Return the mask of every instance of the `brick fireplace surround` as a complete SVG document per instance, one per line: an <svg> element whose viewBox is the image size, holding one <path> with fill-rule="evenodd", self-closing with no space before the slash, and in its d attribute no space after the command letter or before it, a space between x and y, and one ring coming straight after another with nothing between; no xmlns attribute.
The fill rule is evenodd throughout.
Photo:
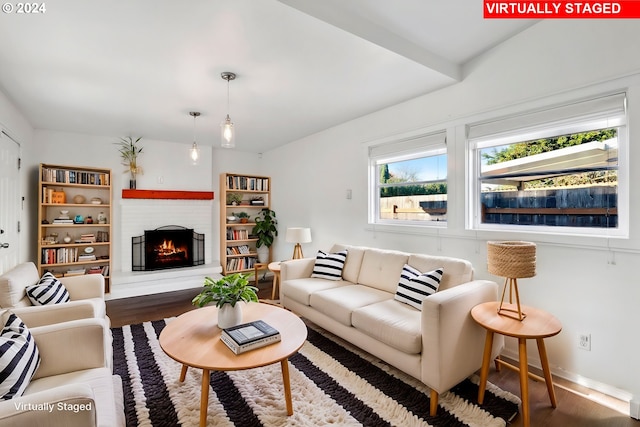
<svg viewBox="0 0 640 427"><path fill-rule="evenodd" d="M123 190L123 197L120 202L120 216L112 232L117 236L119 247L119 265L115 265L111 281L111 293L106 296L107 299L114 299L201 287L205 276L215 276L221 273L220 262L212 260L211 251L213 240L213 192L188 192L145 190ZM178 225L193 229L197 232L205 234L205 264L200 266L154 271L132 271L132 248L131 237L143 235L145 231L168 225Z"/></svg>

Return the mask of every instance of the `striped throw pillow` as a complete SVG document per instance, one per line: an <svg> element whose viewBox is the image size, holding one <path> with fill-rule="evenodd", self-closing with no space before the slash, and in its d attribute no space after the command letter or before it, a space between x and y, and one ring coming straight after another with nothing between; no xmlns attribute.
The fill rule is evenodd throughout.
<svg viewBox="0 0 640 427"><path fill-rule="evenodd" d="M6 400L21 396L30 382L40 363L40 356L35 341L25 325L13 312L6 311L0 319L2 330L0 334L0 398Z"/></svg>
<svg viewBox="0 0 640 427"><path fill-rule="evenodd" d="M443 274L443 268L439 268L425 273L421 272L405 263L401 274L394 299L412 306L421 310L423 300L437 291Z"/></svg>
<svg viewBox="0 0 640 427"><path fill-rule="evenodd" d="M28 286L26 289L26 293L33 305L49 305L68 302L70 301L69 293L62 283L51 273L47 272L42 277L36 285Z"/></svg>
<svg viewBox="0 0 640 427"><path fill-rule="evenodd" d="M343 250L335 253L327 253L322 251L318 251L315 262L313 271L311 277L316 278L320 278L330 280L342 280L342 272L347 256L347 250Z"/></svg>

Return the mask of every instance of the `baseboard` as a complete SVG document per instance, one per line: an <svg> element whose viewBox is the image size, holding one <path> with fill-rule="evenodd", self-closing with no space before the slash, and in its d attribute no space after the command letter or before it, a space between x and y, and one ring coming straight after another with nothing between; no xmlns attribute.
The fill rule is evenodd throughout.
<svg viewBox="0 0 640 427"><path fill-rule="evenodd" d="M565 384L563 388L582 395L588 399L637 419L638 413L634 416L632 403L633 394L625 390L573 373L567 371L550 363L550 367L556 386L560 385L558 379L563 379ZM504 349L501 355L502 358L510 359L513 364L517 366L519 357L517 351ZM529 357L528 362L529 366L537 369L541 371L541 364L539 358ZM597 393L586 395L578 391L578 386L587 388ZM598 393L603 396L597 396Z"/></svg>

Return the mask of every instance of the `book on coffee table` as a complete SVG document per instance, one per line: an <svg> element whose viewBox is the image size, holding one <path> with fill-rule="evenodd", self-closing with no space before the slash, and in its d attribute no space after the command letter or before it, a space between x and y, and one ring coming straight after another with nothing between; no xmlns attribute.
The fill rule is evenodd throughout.
<svg viewBox="0 0 640 427"><path fill-rule="evenodd" d="M235 354L239 354L274 343L279 342L281 338L280 332L262 320L258 320L247 323L223 329L221 335L221 339Z"/></svg>

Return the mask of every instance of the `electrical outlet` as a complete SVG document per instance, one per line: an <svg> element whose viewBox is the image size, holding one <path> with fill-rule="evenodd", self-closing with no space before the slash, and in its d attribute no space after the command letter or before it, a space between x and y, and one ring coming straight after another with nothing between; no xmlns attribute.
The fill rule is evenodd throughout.
<svg viewBox="0 0 640 427"><path fill-rule="evenodd" d="M587 351L591 351L591 335L589 334L579 334L578 339L579 339L578 344L579 348Z"/></svg>

